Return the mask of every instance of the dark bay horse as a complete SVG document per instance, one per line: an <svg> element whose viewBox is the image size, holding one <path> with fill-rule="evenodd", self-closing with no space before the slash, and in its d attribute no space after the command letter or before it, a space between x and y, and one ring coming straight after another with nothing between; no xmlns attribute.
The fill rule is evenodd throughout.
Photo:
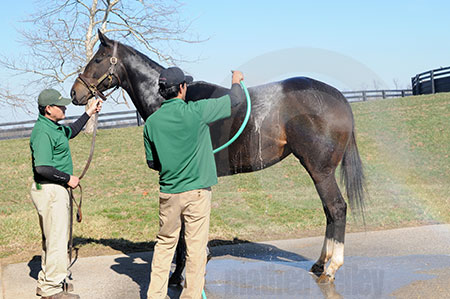
<svg viewBox="0 0 450 299"><path fill-rule="evenodd" d="M333 281L337 270L344 264L344 245L347 205L340 191L335 176L336 167L341 163L341 177L345 185L350 207L363 213L364 193L364 174L355 138L354 120L351 108L344 96L336 89L324 83L306 77L297 77L249 88L252 105L252 113L249 121L241 136L225 150L215 154L218 175L223 176L260 170L279 162L292 153L308 172L313 181L321 200L326 218L326 233L320 257L310 270L319 277L318 282ZM109 39L99 32L101 44L98 50L74 84L71 91L72 100L75 105L85 105L95 92L101 92L120 85L128 94L144 120L161 106L163 99L158 92L158 79L160 71L164 68L141 53L130 47ZM232 111L232 116L228 119L213 123L210 127L212 141L214 149L225 143L239 128L244 118L247 108L244 101ZM229 89L205 82L194 82L188 86L187 101L193 101L201 99L218 97L228 93ZM179 264L177 257L177 274Z"/></svg>

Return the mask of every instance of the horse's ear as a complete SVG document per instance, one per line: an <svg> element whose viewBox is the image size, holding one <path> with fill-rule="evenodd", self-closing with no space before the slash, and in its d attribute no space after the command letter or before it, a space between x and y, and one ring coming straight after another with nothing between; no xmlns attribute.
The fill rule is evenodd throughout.
<svg viewBox="0 0 450 299"><path fill-rule="evenodd" d="M98 33L99 39L102 45L106 47L108 47L111 43L111 41L99 30L101 29L98 29Z"/></svg>

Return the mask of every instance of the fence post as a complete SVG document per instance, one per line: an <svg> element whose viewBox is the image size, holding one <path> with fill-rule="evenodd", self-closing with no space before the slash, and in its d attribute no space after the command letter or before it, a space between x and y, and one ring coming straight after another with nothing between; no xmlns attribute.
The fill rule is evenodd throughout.
<svg viewBox="0 0 450 299"><path fill-rule="evenodd" d="M434 94L435 94L435 87L434 74L434 70L431 70L430 73L431 90L431 93Z"/></svg>
<svg viewBox="0 0 450 299"><path fill-rule="evenodd" d="M137 126L141 126L141 118L138 111L136 109L137 124Z"/></svg>
<svg viewBox="0 0 450 299"><path fill-rule="evenodd" d="M362 91L363 99L363 101L366 101L367 100L366 91Z"/></svg>
<svg viewBox="0 0 450 299"><path fill-rule="evenodd" d="M416 93L414 94L419 95L420 95L420 88L421 90L420 85L421 84L420 81L418 73L416 76L416 83L415 87L416 89Z"/></svg>
<svg viewBox="0 0 450 299"><path fill-rule="evenodd" d="M405 90L401 90L401 97L405 97Z"/></svg>
<svg viewBox="0 0 450 299"><path fill-rule="evenodd" d="M386 91L384 90L382 90L382 98L385 99L386 97Z"/></svg>

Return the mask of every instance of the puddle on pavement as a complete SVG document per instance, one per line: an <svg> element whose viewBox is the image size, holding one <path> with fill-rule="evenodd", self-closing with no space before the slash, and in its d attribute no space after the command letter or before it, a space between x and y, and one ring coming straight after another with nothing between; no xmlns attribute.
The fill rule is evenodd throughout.
<svg viewBox="0 0 450 299"><path fill-rule="evenodd" d="M409 255L411 256L375 257L369 257L346 256L344 266L337 272L335 284L318 285L315 281L315 277L307 272L315 261L282 259L278 258L274 260L266 256L243 260L230 257L216 258L210 261L207 266L206 284L205 291L209 299L222 298L230 299L236 298L389 298L392 292L415 281L433 279L435 275L425 274L419 272L450 267L450 255Z"/></svg>

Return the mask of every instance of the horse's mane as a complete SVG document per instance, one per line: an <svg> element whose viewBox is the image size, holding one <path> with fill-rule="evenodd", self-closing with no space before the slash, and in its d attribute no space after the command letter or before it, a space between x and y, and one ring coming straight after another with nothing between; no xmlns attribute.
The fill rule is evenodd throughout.
<svg viewBox="0 0 450 299"><path fill-rule="evenodd" d="M132 47L118 42L119 44L135 55L139 56L141 58L149 64L151 68L156 69L164 69L166 68L162 66L150 58L146 55Z"/></svg>
<svg viewBox="0 0 450 299"><path fill-rule="evenodd" d="M187 97L187 101L196 101L202 99L214 98L222 96L228 93L229 90L219 85L203 81L194 81L188 85ZM154 69L159 70L166 69L164 67L153 60L146 55L132 47L118 42L119 44L134 55L138 56L151 66L150 67Z"/></svg>
<svg viewBox="0 0 450 299"><path fill-rule="evenodd" d="M187 101L196 101L202 99L214 98L222 96L228 93L229 90L219 85L203 81L194 81L188 85L187 97ZM138 56L151 66L150 67L154 69L159 70L166 69L164 67L153 60L146 55L132 47L119 42L119 44L134 55Z"/></svg>

